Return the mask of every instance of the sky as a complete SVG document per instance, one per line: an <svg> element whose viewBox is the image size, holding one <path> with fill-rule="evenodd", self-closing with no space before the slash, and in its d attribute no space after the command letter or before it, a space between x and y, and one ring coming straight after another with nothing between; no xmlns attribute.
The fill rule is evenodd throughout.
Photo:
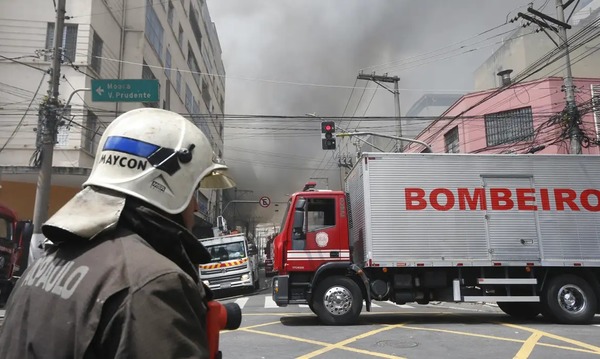
<svg viewBox="0 0 600 359"><path fill-rule="evenodd" d="M474 89L473 73L520 24L507 22L532 2L524 0L217 0L207 0L207 5L219 37L226 74L224 157L238 185L237 200L254 200L266 195L272 201L268 209L248 202L235 204L236 214L258 222L280 221L284 206L289 194L302 189L303 184L311 180L316 181L320 188L341 189L343 176L338 163L349 163L357 153L349 140L338 140L338 151L321 150L320 122L325 119L335 120L339 130L392 131L394 123L361 121L360 117L395 116L394 93L370 81L356 79L359 73L400 77L399 86L401 114L405 113L416 100L426 93L466 93ZM533 6L549 14L555 14L554 1L535 0Z"/></svg>

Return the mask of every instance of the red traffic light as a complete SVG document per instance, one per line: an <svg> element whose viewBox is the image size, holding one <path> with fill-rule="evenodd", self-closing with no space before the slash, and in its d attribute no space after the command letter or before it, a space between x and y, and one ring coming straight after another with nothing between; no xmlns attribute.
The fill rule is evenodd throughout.
<svg viewBox="0 0 600 359"><path fill-rule="evenodd" d="M335 132L335 122L331 121L325 121L321 122L321 132L324 133L331 133Z"/></svg>
<svg viewBox="0 0 600 359"><path fill-rule="evenodd" d="M336 150L335 127L335 121L322 121L321 124L321 128L322 148L325 150Z"/></svg>

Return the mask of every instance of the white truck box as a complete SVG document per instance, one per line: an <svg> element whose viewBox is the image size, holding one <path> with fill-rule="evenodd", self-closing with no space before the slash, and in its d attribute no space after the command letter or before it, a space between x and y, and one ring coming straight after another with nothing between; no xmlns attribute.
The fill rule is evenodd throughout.
<svg viewBox="0 0 600 359"><path fill-rule="evenodd" d="M346 190L349 194L350 235L354 261L369 266L393 267L412 266L483 266L504 265L595 266L600 265L600 157L587 155L574 156L562 155L529 155L364 153L346 179Z"/></svg>

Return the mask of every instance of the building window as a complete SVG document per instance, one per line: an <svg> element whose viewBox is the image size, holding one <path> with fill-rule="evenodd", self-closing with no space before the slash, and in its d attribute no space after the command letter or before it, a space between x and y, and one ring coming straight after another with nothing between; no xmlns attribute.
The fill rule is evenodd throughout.
<svg viewBox="0 0 600 359"><path fill-rule="evenodd" d="M152 4L152 0L147 0L146 5L146 15L145 34L149 42L160 58L162 53L163 33L163 28L157 15L154 9Z"/></svg>
<svg viewBox="0 0 600 359"><path fill-rule="evenodd" d="M142 75L142 79L151 80L156 80L156 78L153 73L151 69L145 61L143 61ZM155 101L157 102L143 102L142 104L146 107L150 107L159 108L160 104L159 101ZM160 92L160 83L159 85L159 94Z"/></svg>
<svg viewBox="0 0 600 359"><path fill-rule="evenodd" d="M197 43L199 51L200 50L202 49L202 34L199 25L199 16L192 5L192 3L190 3L190 8L189 15L190 23L195 40Z"/></svg>
<svg viewBox="0 0 600 359"><path fill-rule="evenodd" d="M165 67L165 73L168 79L170 79L171 73L171 54L169 49L166 50Z"/></svg>
<svg viewBox="0 0 600 359"><path fill-rule="evenodd" d="M181 94L181 78L182 80L181 74L179 70L177 70L176 77L176 92L179 94Z"/></svg>
<svg viewBox="0 0 600 359"><path fill-rule="evenodd" d="M183 33L183 29L182 29L181 25L179 25L178 38L178 43L181 50L183 51L184 39Z"/></svg>
<svg viewBox="0 0 600 359"><path fill-rule="evenodd" d="M88 152L93 155L95 155L100 137L98 119L94 112L87 110L84 128L83 148Z"/></svg>
<svg viewBox="0 0 600 359"><path fill-rule="evenodd" d="M592 105L596 130L597 137L600 141L600 84L596 85L591 85Z"/></svg>
<svg viewBox="0 0 600 359"><path fill-rule="evenodd" d="M534 134L532 109L530 107L522 108L490 114L484 116L487 147L530 140L532 139Z"/></svg>
<svg viewBox="0 0 600 359"><path fill-rule="evenodd" d="M458 153L460 152L459 147L459 139L458 126L456 126L445 134L444 136L445 146L445 152L448 153Z"/></svg>
<svg viewBox="0 0 600 359"><path fill-rule="evenodd" d="M169 0L168 3L168 7L167 18L169 26L172 28L173 24L174 8L173 4L172 4L171 0Z"/></svg>
<svg viewBox="0 0 600 359"><path fill-rule="evenodd" d="M186 83L185 100L185 106L188 112L188 113L193 114L194 106L194 98L190 89L188 85Z"/></svg>
<svg viewBox="0 0 600 359"><path fill-rule="evenodd" d="M93 36L92 51L91 66L99 76L101 72L101 61L103 46L103 41L95 31Z"/></svg>
<svg viewBox="0 0 600 359"><path fill-rule="evenodd" d="M205 104L207 108L210 108L211 98L207 81L204 79L202 79L202 97Z"/></svg>
<svg viewBox="0 0 600 359"><path fill-rule="evenodd" d="M64 24L63 35L62 39L63 57L63 61L66 57L66 61L71 63L75 61L76 51L78 24ZM48 51L45 57L45 61L49 61L52 59L52 55L54 39L55 25L53 22L49 22L47 26L46 42L45 47Z"/></svg>
<svg viewBox="0 0 600 359"><path fill-rule="evenodd" d="M202 83L201 74L198 64L192 50L191 45L190 47L188 43L188 57L187 62L190 69L198 87L200 87Z"/></svg>
<svg viewBox="0 0 600 359"><path fill-rule="evenodd" d="M200 110L200 106L198 102L194 102L193 106L194 104L192 115L192 119L194 123L212 142L212 136L209 128L207 119L200 115L201 111Z"/></svg>

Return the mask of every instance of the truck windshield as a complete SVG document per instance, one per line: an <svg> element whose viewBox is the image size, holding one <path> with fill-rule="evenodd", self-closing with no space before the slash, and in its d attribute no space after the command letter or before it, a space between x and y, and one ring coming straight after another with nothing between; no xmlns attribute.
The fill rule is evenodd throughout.
<svg viewBox="0 0 600 359"><path fill-rule="evenodd" d="M236 243L218 244L220 245L207 246L207 249L211 255L212 259L211 262L217 262L237 259L246 258L246 253L245 246L243 242L234 242Z"/></svg>
<svg viewBox="0 0 600 359"><path fill-rule="evenodd" d="M12 231L11 222L7 219L3 217L0 216L0 239L11 240Z"/></svg>
<svg viewBox="0 0 600 359"><path fill-rule="evenodd" d="M282 223L281 224L279 228L280 228L280 231L283 230L284 226L285 226L285 222L287 218L288 213L290 208L291 203L291 199L289 199L285 210L283 213Z"/></svg>

